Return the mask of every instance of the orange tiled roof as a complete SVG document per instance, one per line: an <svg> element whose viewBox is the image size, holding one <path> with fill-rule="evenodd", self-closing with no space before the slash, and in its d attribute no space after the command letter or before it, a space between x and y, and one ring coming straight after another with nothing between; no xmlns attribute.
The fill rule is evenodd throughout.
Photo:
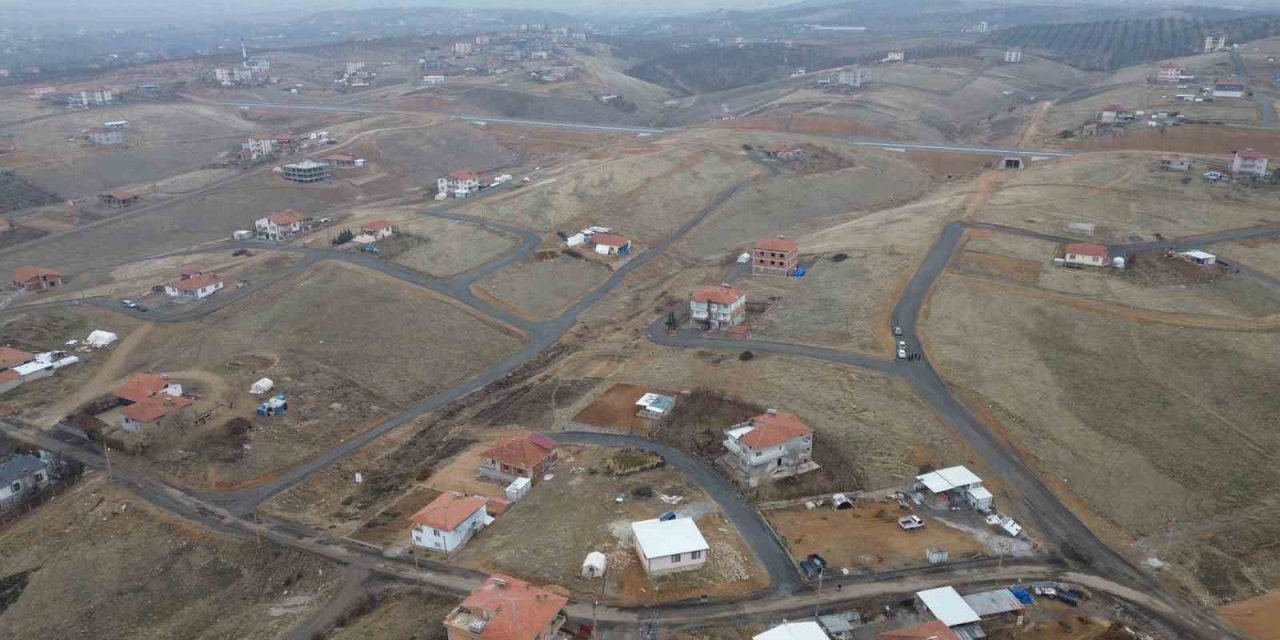
<svg viewBox="0 0 1280 640"><path fill-rule="evenodd" d="M13 277L14 282L24 283L44 277L62 277L61 273L53 269L37 266L25 265L14 268Z"/></svg>
<svg viewBox="0 0 1280 640"><path fill-rule="evenodd" d="M278 225L286 225L304 221L306 217L295 210L288 210L270 213L267 217L270 221Z"/></svg>
<svg viewBox="0 0 1280 640"><path fill-rule="evenodd" d="M148 423L153 422L172 414L192 404L192 399L182 396L173 396L166 394L159 394L126 407L122 411L122 415L131 420L142 423Z"/></svg>
<svg viewBox="0 0 1280 640"><path fill-rule="evenodd" d="M1107 246L1093 243L1076 243L1067 245L1065 253L1106 258L1108 254Z"/></svg>
<svg viewBox="0 0 1280 640"><path fill-rule="evenodd" d="M783 443L796 437L812 434L813 430L805 424L793 413L780 412L761 414L751 419L755 428L741 437L740 441L754 449L763 449Z"/></svg>
<svg viewBox="0 0 1280 640"><path fill-rule="evenodd" d="M553 440L540 434L532 433L522 433L505 438L497 444L487 450L482 454L487 458L494 459L506 464L523 468L531 468L548 457L557 445Z"/></svg>
<svg viewBox="0 0 1280 640"><path fill-rule="evenodd" d="M787 253L798 248L798 243L795 239L778 237L765 239L755 242L754 249Z"/></svg>
<svg viewBox="0 0 1280 640"><path fill-rule="evenodd" d="M935 620L919 624L881 632L877 636L878 640L961 640L960 636L941 621Z"/></svg>
<svg viewBox="0 0 1280 640"><path fill-rule="evenodd" d="M169 286L182 291L195 291L215 283L225 281L222 277L215 274L207 273L201 273L172 282Z"/></svg>
<svg viewBox="0 0 1280 640"><path fill-rule="evenodd" d="M410 518L414 523L442 531L453 531L478 510L483 508L487 502L486 498L479 496L466 496L460 493L450 491L442 494Z"/></svg>
<svg viewBox="0 0 1280 640"><path fill-rule="evenodd" d="M459 608L487 618L487 622L478 636L483 640L531 640L546 630L568 603L567 598L531 585L524 581L500 574L493 574L464 600Z"/></svg>
<svg viewBox="0 0 1280 640"><path fill-rule="evenodd" d="M116 397L124 399L135 403L140 402L158 393L170 383L167 376L151 373L138 373L130 377L115 393Z"/></svg>
<svg viewBox="0 0 1280 640"><path fill-rule="evenodd" d="M730 304L745 295L744 290L728 285L707 285L698 288L692 295L692 300L696 302L713 302L724 305Z"/></svg>
<svg viewBox="0 0 1280 640"><path fill-rule="evenodd" d="M9 368L29 361L33 359L33 354L25 351L6 346L0 347L0 368Z"/></svg>

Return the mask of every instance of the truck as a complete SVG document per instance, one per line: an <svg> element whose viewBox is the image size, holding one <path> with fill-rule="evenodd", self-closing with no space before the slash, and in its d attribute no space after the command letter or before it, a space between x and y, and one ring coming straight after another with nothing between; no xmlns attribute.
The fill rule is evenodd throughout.
<svg viewBox="0 0 1280 640"><path fill-rule="evenodd" d="M898 519L898 525L904 530L908 531L923 528L925 525L924 521L917 515L910 515Z"/></svg>

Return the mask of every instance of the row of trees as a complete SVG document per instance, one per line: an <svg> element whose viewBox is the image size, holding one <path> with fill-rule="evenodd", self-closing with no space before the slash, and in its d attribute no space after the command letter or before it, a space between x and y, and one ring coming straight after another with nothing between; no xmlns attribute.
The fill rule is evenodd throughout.
<svg viewBox="0 0 1280 640"><path fill-rule="evenodd" d="M988 36L987 41L995 45L1016 46L1055 53L1067 64L1090 70L1110 70L1133 64L1202 52L1205 37L1211 34L1224 33L1230 44L1280 35L1280 18L1253 17L1219 21L1206 21L1171 17L1158 19L1133 19L1096 22L1018 26L998 31Z"/></svg>

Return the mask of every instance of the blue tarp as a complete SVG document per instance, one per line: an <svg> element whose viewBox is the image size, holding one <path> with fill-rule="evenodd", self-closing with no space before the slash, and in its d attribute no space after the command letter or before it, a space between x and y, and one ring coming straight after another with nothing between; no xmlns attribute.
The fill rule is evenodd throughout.
<svg viewBox="0 0 1280 640"><path fill-rule="evenodd" d="M806 271L805 267L801 266L797 266L793 271L793 277L802 277L805 275Z"/></svg>
<svg viewBox="0 0 1280 640"><path fill-rule="evenodd" d="M1030 591L1022 587L1011 587L1009 590L1020 603L1027 605L1034 604L1034 598Z"/></svg>

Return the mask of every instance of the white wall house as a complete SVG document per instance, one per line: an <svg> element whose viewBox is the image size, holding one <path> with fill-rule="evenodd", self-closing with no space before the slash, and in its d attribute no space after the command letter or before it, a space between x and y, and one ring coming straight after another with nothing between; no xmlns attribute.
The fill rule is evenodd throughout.
<svg viewBox="0 0 1280 640"><path fill-rule="evenodd" d="M632 529L635 548L646 573L651 576L698 569L706 563L709 546L692 518L685 517L666 521L656 519L633 522Z"/></svg>
<svg viewBox="0 0 1280 640"><path fill-rule="evenodd" d="M225 279L215 274L201 273L165 284L165 293L168 297L182 300L186 299L195 300L203 299L225 288Z"/></svg>
<svg viewBox="0 0 1280 640"><path fill-rule="evenodd" d="M16 454L0 463L0 510L6 510L20 505L32 495L49 486L50 482L48 463L38 456L27 454Z"/></svg>
<svg viewBox="0 0 1280 640"><path fill-rule="evenodd" d="M256 220L254 225L256 234L261 238L271 240L280 241L302 230L305 217L301 214L292 210L274 212L263 218Z"/></svg>
<svg viewBox="0 0 1280 640"><path fill-rule="evenodd" d="M1089 266L1105 266L1109 252L1105 245L1090 243L1074 243L1066 246L1064 260L1067 264L1075 264Z"/></svg>
<svg viewBox="0 0 1280 640"><path fill-rule="evenodd" d="M691 319L711 330L721 330L745 322L746 312L746 296L744 290L728 285L704 286L695 291L690 300Z"/></svg>
<svg viewBox="0 0 1280 640"><path fill-rule="evenodd" d="M736 480L752 487L775 480L815 470L820 467L812 460L813 442L813 431L794 414L771 410L726 430L723 443L727 453L721 460L723 465Z"/></svg>
<svg viewBox="0 0 1280 640"><path fill-rule="evenodd" d="M490 521L486 507L487 499L480 496L468 496L455 492L445 492L411 517L412 524L411 537L414 546L444 553L451 553L459 549Z"/></svg>
<svg viewBox="0 0 1280 640"><path fill-rule="evenodd" d="M1250 149L1235 152L1232 163L1232 174L1236 176L1264 177L1266 175L1270 156Z"/></svg>
<svg viewBox="0 0 1280 640"><path fill-rule="evenodd" d="M437 192L456 197L465 197L479 188L480 182L478 174L472 170L458 170L438 179L437 184Z"/></svg>

